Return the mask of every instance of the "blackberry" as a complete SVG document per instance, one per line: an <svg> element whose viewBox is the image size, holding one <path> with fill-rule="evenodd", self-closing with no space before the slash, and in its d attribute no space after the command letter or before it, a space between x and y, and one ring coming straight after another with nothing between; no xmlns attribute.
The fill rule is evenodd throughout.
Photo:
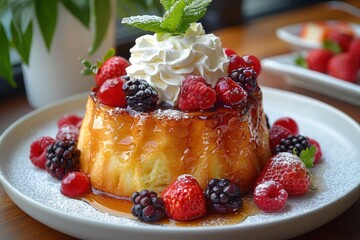
<svg viewBox="0 0 360 240"><path fill-rule="evenodd" d="M76 141L64 141L60 140L52 144L47 147L46 152L46 158L45 167L48 173L53 177L61 180L66 174L70 172L79 170L79 163L80 151L76 147Z"/></svg>
<svg viewBox="0 0 360 240"><path fill-rule="evenodd" d="M136 111L143 112L147 112L153 109L156 105L158 98L158 92L152 87L149 84L146 80L140 79L133 79L125 82L122 88L125 93L126 93L126 98L128 106L132 109Z"/></svg>
<svg viewBox="0 0 360 240"><path fill-rule="evenodd" d="M300 153L301 151L311 147L311 145L306 137L305 137L301 135L289 135L288 137L281 139L279 144L277 145L275 149L276 153L283 152L295 153L293 152L295 147L296 149L296 155L300 156Z"/></svg>
<svg viewBox="0 0 360 240"><path fill-rule="evenodd" d="M230 78L231 78L236 82L248 92L248 94L250 94L256 89L257 83L257 77L258 77L256 72L253 68L249 67L243 67L232 71L230 74Z"/></svg>
<svg viewBox="0 0 360 240"><path fill-rule="evenodd" d="M131 211L133 215L134 216L138 218L139 220L147 222L153 222L157 221L161 219L165 216L165 209L163 200L160 197L159 198L155 192L144 189L145 190L143 190L139 192L134 192L131 197L131 201L135 204L132 207Z"/></svg>
<svg viewBox="0 0 360 240"><path fill-rule="evenodd" d="M235 185L230 183L229 179L224 178L220 179L213 178L209 181L205 192L205 196L207 200L209 205L214 211L218 213L223 214L230 212L234 212L242 207L242 200L239 187Z"/></svg>

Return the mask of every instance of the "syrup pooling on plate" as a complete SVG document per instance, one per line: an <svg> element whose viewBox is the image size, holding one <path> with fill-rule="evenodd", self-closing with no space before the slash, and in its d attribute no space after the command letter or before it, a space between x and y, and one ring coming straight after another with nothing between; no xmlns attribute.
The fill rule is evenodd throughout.
<svg viewBox="0 0 360 240"><path fill-rule="evenodd" d="M255 205L250 197L245 197L243 201L243 205L241 209L234 213L228 214L223 215L214 213L210 213L203 217L202 218L189 221L177 221L165 218L153 224L165 225L169 226L188 227L211 226L219 226L226 225L239 224L247 218L258 213L259 209ZM120 197L102 192L92 188L92 191L85 195L80 196L79 199L83 200L89 204L93 207L102 212L109 213L116 216L137 219L131 215L131 210L132 204L129 198Z"/></svg>
<svg viewBox="0 0 360 240"><path fill-rule="evenodd" d="M151 189L160 193L168 184L181 174L188 173L197 178L201 186L205 188L208 180L213 177L218 176L229 178L241 187L242 192L246 192L254 182L269 154L266 122L261 105L262 97L261 90L248 97L246 104L237 108L229 108L222 106L216 106L213 110L187 112L171 109L163 110L159 109L148 113L136 113L128 109L114 108L105 106L94 97L88 97L87 110L84 118L78 145L82 150L81 170L89 175L95 188L121 196L129 196L135 191L143 189Z"/></svg>

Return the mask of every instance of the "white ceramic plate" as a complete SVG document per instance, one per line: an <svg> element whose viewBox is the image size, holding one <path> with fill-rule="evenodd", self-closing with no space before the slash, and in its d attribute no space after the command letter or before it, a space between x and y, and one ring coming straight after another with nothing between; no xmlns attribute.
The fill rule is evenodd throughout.
<svg viewBox="0 0 360 240"><path fill-rule="evenodd" d="M281 27L276 30L276 33L277 37L286 42L296 51L301 50L308 50L312 49L321 48L322 44L322 43L316 41L312 41L306 40L302 38L299 36L301 29L301 28L304 23L297 23L299 24L295 24ZM357 36L360 36L360 25L356 24L351 24L352 27L354 31ZM332 22L334 21L330 21L328 22Z"/></svg>
<svg viewBox="0 0 360 240"><path fill-rule="evenodd" d="M273 72L284 76L288 83L296 86L321 93L353 104L360 106L360 76L359 74L357 83L352 83L318 72L297 66L295 65L294 60L297 53L286 54L262 59L261 63L264 70L272 71Z"/></svg>
<svg viewBox="0 0 360 240"><path fill-rule="evenodd" d="M29 147L33 139L39 136L48 135L53 136L56 132L56 123L58 118L67 113L83 114L86 100L86 95L75 96L32 112L17 121L4 132L0 139L0 167L1 171L0 180L5 190L13 201L28 214L39 221L57 230L81 239L130 239L134 240L153 239L186 239L191 240L234 239L234 235L246 239L287 239L305 233L322 225L339 215L352 205L360 196L360 166L359 155L360 129L358 124L342 112L320 102L298 95L273 89L263 88L264 92L265 109L270 119L274 120L281 116L290 116L297 119L302 134L314 137L322 144L324 155L324 161L313 170L318 186L317 192L310 192L303 197L290 199L284 212L272 214L260 214L248 218L243 222L235 225L196 227L178 227L147 224L125 218L113 216L96 210L84 202L65 197L60 192L60 183L52 178L45 171L35 168L28 159Z"/></svg>

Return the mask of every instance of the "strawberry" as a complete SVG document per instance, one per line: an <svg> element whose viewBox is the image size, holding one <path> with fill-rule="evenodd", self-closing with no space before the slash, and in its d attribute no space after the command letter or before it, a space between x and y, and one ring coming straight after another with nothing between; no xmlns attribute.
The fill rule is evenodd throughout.
<svg viewBox="0 0 360 240"><path fill-rule="evenodd" d="M315 50L310 50L305 57L301 55L298 55L295 59L295 64L301 67L303 67L311 70L320 72L325 73L327 72L327 67L328 63L333 56L335 54L331 51L326 49L313 49Z"/></svg>
<svg viewBox="0 0 360 240"><path fill-rule="evenodd" d="M204 79L200 75L191 74L186 77L183 81L180 91L179 104L179 108L183 111L192 111L205 110L213 107L216 101L216 94L215 90L210 87L212 86L207 85Z"/></svg>
<svg viewBox="0 0 360 240"><path fill-rule="evenodd" d="M225 55L229 57L229 56L233 55L237 55L236 51L232 49L228 48L224 48L223 50L224 50Z"/></svg>
<svg viewBox="0 0 360 240"><path fill-rule="evenodd" d="M115 77L117 78L110 78L105 81L100 87L98 93L98 97L101 103L102 103L108 106L115 107L126 107L127 104L126 95L122 88L125 81L124 79L120 77Z"/></svg>
<svg viewBox="0 0 360 240"><path fill-rule="evenodd" d="M310 180L310 174L307 167L313 166L314 155L316 151L316 147L312 147L306 149L301 152L300 157L294 154L286 152L282 152L275 155L270 158L266 163L256 182L255 186L257 186L261 183L272 180L277 182L281 184L290 196L299 196L305 194L310 188L311 183Z"/></svg>
<svg viewBox="0 0 360 240"><path fill-rule="evenodd" d="M281 139L285 138L292 134L292 133L289 129L284 127L280 125L274 125L270 128L269 132L269 136L270 148L273 154L277 153L276 152L275 147L280 143Z"/></svg>
<svg viewBox="0 0 360 240"><path fill-rule="evenodd" d="M328 41L337 44L340 49L341 52L345 52L348 51L350 44L352 41L353 40L353 36L350 34L346 32L340 31L337 29L332 29L328 31L325 37L325 41Z"/></svg>
<svg viewBox="0 0 360 240"><path fill-rule="evenodd" d="M108 79L119 77L126 75L126 68L131 64L127 60L119 56L115 56L115 49L110 49L103 57L102 61L97 61L97 64L92 64L86 60L82 59L80 60L85 67L81 73L86 76L87 75L95 75L96 85L99 87Z"/></svg>
<svg viewBox="0 0 360 240"><path fill-rule="evenodd" d="M253 193L253 198L254 202L259 208L265 212L277 212L283 209L286 205L287 200L288 198L288 194L280 183L270 180L269 181L265 181L257 185Z"/></svg>
<svg viewBox="0 0 360 240"><path fill-rule="evenodd" d="M64 125L73 125L78 127L79 128L80 128L82 120L82 117L76 116L78 115L66 114L58 120L57 124L58 128L60 128Z"/></svg>
<svg viewBox="0 0 360 240"><path fill-rule="evenodd" d="M355 58L358 63L358 68L360 68L360 38L353 40L350 45L349 48L349 53Z"/></svg>
<svg viewBox="0 0 360 240"><path fill-rule="evenodd" d="M36 166L40 168L45 169L46 153L46 149L48 145L55 143L55 140L51 137L47 136L43 136L38 138L37 138L31 143L30 148L30 152L29 157L32 163Z"/></svg>
<svg viewBox="0 0 360 240"><path fill-rule="evenodd" d="M176 220L189 220L201 217L206 213L206 203L204 194L202 189L197 181L193 176L186 174L180 176L172 183L161 193L161 197L163 200L166 212L169 218Z"/></svg>
<svg viewBox="0 0 360 240"><path fill-rule="evenodd" d="M215 87L215 90L218 98L220 102L224 103L226 105L231 106L235 106L245 101L248 95L246 90L245 90L233 80L229 77L220 78Z"/></svg>
<svg viewBox="0 0 360 240"><path fill-rule="evenodd" d="M298 135L299 133L299 129L298 125L295 120L289 117L282 117L278 119L272 124L274 125L278 125L286 128L291 131L291 134L294 135Z"/></svg>
<svg viewBox="0 0 360 240"><path fill-rule="evenodd" d="M349 53L341 53L336 55L332 58L330 60L327 67L328 74L334 77L350 82L354 83L356 82L359 69L357 60Z"/></svg>
<svg viewBox="0 0 360 240"><path fill-rule="evenodd" d="M327 67L328 63L330 60L334 55L334 53L328 50L324 49L316 49L308 52L308 54L306 58L308 69L324 73L328 72L327 71Z"/></svg>

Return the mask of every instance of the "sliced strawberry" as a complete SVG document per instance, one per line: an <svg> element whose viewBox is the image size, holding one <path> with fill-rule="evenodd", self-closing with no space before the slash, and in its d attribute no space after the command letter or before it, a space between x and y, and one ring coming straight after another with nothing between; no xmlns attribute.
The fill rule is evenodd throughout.
<svg viewBox="0 0 360 240"><path fill-rule="evenodd" d="M197 181L193 176L184 174L180 176L161 193L161 197L164 202L165 210L169 218L176 220L191 220L203 216L206 212L206 203L204 194L202 189Z"/></svg>
<svg viewBox="0 0 360 240"><path fill-rule="evenodd" d="M45 169L46 154L46 150L47 146L48 146L55 143L55 140L51 137L47 136L44 136L37 138L31 143L30 148L30 152L29 157L32 163L36 166L40 168Z"/></svg>

